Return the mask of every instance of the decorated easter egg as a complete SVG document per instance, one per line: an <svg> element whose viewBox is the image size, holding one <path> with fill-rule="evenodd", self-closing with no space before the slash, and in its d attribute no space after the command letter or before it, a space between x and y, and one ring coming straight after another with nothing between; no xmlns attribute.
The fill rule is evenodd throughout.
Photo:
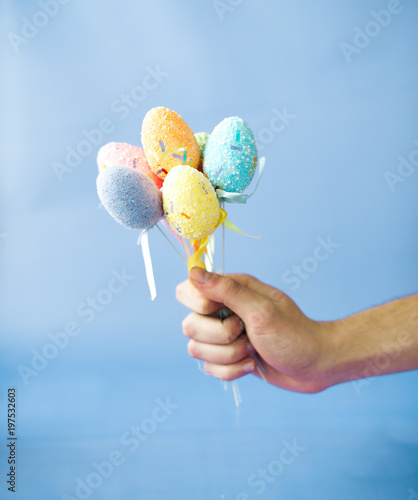
<svg viewBox="0 0 418 500"><path fill-rule="evenodd" d="M157 107L152 109L145 115L142 126L142 143L148 163L154 173L162 179L164 179L172 168L180 164L188 165L194 168L198 167L200 156L199 146L193 133L190 128L180 115L169 109L164 107Z"/></svg>
<svg viewBox="0 0 418 500"><path fill-rule="evenodd" d="M142 148L125 143L110 142L100 148L97 158L97 163L99 172L106 168L117 165L122 166L127 166L136 169L150 177L154 181L158 188L161 188L162 184L162 180L152 172L147 162L145 154Z"/></svg>
<svg viewBox="0 0 418 500"><path fill-rule="evenodd" d="M207 142L204 153L204 159L203 168L204 172L208 177L215 188L219 187L223 191L240 193L245 190L250 183L254 175L257 163L257 149L253 133L250 128L244 120L238 117L231 117L225 119L215 127Z"/></svg>
<svg viewBox="0 0 418 500"><path fill-rule="evenodd" d="M220 208L215 191L210 182L202 173L191 167L186 165L179 165L170 170L166 178L162 189L163 195L163 207L165 216L171 227L179 236L186 238L193 238L200 239L213 233L216 227L220 214Z"/></svg>
<svg viewBox="0 0 418 500"><path fill-rule="evenodd" d="M97 179L97 189L99 197L103 205L110 214L116 221L125 226L132 229L145 229L154 226L160 219L163 215L162 206L162 197L160 191L148 176L130 167L124 166L113 166L113 167L102 170Z"/></svg>

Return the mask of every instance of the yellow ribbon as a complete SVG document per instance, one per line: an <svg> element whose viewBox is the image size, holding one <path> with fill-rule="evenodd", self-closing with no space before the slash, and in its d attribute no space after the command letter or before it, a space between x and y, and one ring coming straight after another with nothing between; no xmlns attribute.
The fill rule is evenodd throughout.
<svg viewBox="0 0 418 500"><path fill-rule="evenodd" d="M190 241L193 248L198 247L198 248L188 260L188 270L189 270L196 266L205 269L205 264L200 260L203 255L204 251L205 251L209 241L209 235L199 240L197 239L191 239ZM227 215L226 210L220 209L220 215L217 223L214 230L216 230L225 220Z"/></svg>
<svg viewBox="0 0 418 500"><path fill-rule="evenodd" d="M189 270L196 266L201 268L206 269L205 265L201 259L209 241L209 235L199 240L192 239L190 240L193 247L198 243L200 245L197 251L194 252L192 256L188 260L188 270Z"/></svg>
<svg viewBox="0 0 418 500"><path fill-rule="evenodd" d="M230 221L227 219L225 219L223 225L224 223L224 227L228 229L238 233L252 238L258 239L261 237L250 235L242 231Z"/></svg>
<svg viewBox="0 0 418 500"><path fill-rule="evenodd" d="M203 255L209 242L209 235L201 239L191 239L190 242L193 249L196 249L192 256L188 260L188 270L189 270L196 266L205 269L205 265L202 261L201 258ZM241 234L254 238L260 238L258 237L249 235L240 230L240 229L227 219L227 212L221 208L219 218L214 230L215 230L222 224L228 229Z"/></svg>

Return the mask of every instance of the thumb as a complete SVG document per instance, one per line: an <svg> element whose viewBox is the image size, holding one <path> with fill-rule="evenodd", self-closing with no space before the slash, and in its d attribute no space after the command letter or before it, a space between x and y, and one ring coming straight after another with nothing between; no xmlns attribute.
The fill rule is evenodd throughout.
<svg viewBox="0 0 418 500"><path fill-rule="evenodd" d="M234 312L245 321L246 317L255 309L261 300L266 300L266 297L263 296L235 280L230 276L217 274L208 272L201 268L195 267L190 270L189 277L190 282L206 297L213 301L223 304Z"/></svg>

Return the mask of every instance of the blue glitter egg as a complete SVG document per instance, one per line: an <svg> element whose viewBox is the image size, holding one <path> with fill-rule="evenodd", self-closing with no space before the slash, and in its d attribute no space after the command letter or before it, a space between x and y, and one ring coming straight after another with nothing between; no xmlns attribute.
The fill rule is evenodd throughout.
<svg viewBox="0 0 418 500"><path fill-rule="evenodd" d="M99 197L103 205L110 214L116 221L125 226L132 229L144 229L149 228L155 225L163 215L162 201L162 197L161 193L152 180L144 174L130 167L124 166L113 166L104 169L99 175L97 179L97 189Z"/></svg>
<svg viewBox="0 0 418 500"><path fill-rule="evenodd" d="M229 192L242 193L250 183L255 173L258 158L256 145L253 133L250 128L244 120L238 117L231 117L225 119L215 127L207 142L204 153L204 160L203 169L214 187Z"/></svg>

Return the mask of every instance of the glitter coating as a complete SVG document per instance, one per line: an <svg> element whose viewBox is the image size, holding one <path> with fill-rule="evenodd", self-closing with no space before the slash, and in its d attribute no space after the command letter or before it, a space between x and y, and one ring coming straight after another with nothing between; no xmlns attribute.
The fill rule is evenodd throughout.
<svg viewBox="0 0 418 500"><path fill-rule="evenodd" d="M161 188L162 184L162 180L152 172L147 162L145 154L142 148L125 143L110 142L100 148L97 158L97 163L99 172L109 167L119 165L133 168L149 176L154 181L158 188Z"/></svg>
<svg viewBox="0 0 418 500"><path fill-rule="evenodd" d="M189 165L194 168L198 167L200 156L199 148L194 135L190 128L180 115L169 109L164 107L157 107L151 109L145 116L143 122L141 135L142 143L148 163L154 173L162 179L164 179L169 171L180 163Z"/></svg>
<svg viewBox="0 0 418 500"><path fill-rule="evenodd" d="M186 165L178 165L171 170L167 176L162 189L164 214L172 229L180 236L187 238L193 238L200 239L213 233L220 216L220 208L215 191L210 182L202 173L191 167Z"/></svg>
<svg viewBox="0 0 418 500"><path fill-rule="evenodd" d="M250 128L243 119L236 117L231 117L225 119L215 127L207 142L204 153L203 171L208 177L215 188L218 187L225 191L240 193L245 190L250 183L254 175L256 168L258 155L254 136Z"/></svg>
<svg viewBox="0 0 418 500"><path fill-rule="evenodd" d="M200 151L200 157L202 160L204 156L204 152L206 144L210 135L209 133L205 132L199 132L194 134Z"/></svg>
<svg viewBox="0 0 418 500"><path fill-rule="evenodd" d="M99 197L103 205L114 219L121 224L132 229L142 229L149 228L155 225L163 215L162 206L162 197L160 191L148 176L130 167L124 166L113 166L113 167L102 170L97 179L97 189Z"/></svg>

